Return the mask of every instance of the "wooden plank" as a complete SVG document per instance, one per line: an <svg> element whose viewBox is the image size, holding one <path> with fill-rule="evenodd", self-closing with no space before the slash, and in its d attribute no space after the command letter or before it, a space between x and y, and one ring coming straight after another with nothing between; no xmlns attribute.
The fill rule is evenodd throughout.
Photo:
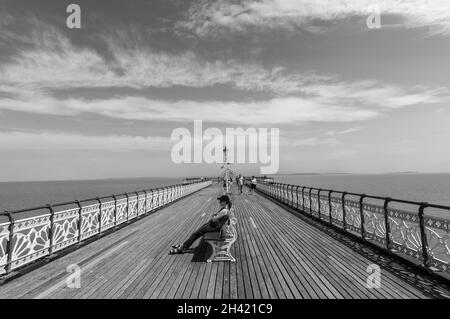
<svg viewBox="0 0 450 319"><path fill-rule="evenodd" d="M250 221L250 225L248 222L244 223L246 232L252 236L249 236L250 240L250 247L255 253L259 266L261 270L262 277L266 285L269 298L286 298L283 290L275 280L273 280L274 275L272 275L270 274L272 270L272 274L274 269L269 270L268 270L265 263L266 259L266 253L263 251L268 247L264 247L260 250L255 240L255 226L254 222L251 218L250 204L249 205L241 206L244 217L245 215Z"/></svg>
<svg viewBox="0 0 450 319"><path fill-rule="evenodd" d="M142 257L143 256L150 253L150 255L159 247L160 247L159 243L164 240L168 230L170 230L162 226L165 225L155 225L159 231L155 233L152 228L146 228L147 233L142 233L140 237L135 239L136 243L139 243L143 248L142 252L135 246L132 251L136 253ZM118 270L125 274L126 274L125 268L121 268L119 264ZM127 258L122 259L128 262L131 256L127 256ZM100 269L101 274L104 270ZM81 292L81 294L86 295L85 293ZM173 223L171 225L178 225ZM151 234L150 238L148 234ZM155 260L152 257L151 260ZM155 241L160 241L156 243ZM119 260L117 263L121 262ZM78 297L80 296L75 296Z"/></svg>
<svg viewBox="0 0 450 319"><path fill-rule="evenodd" d="M289 299L302 297L300 293L291 279L289 275L286 271L285 266L281 262L270 243L270 238L266 237L267 232L263 230L261 231L254 231L254 234L257 240L256 241L261 247L261 251L263 251L263 256L269 263L268 267L271 276L275 282L279 281L279 285L277 285L277 292L282 291L284 295L279 298L289 298Z"/></svg>
<svg viewBox="0 0 450 319"><path fill-rule="evenodd" d="M187 255L186 258L180 258L174 269L168 269L167 274L169 274L169 278L165 277L161 278L160 282L154 290L150 298L157 298L164 288L167 287L166 290L171 287L176 279L179 275L179 274L183 272L183 269L186 269L186 259L190 259L190 255ZM211 205L204 203L201 209L195 213L201 217L197 217L201 225L204 221L202 215L207 212L211 210ZM185 234L185 236L187 235L189 234ZM195 227L198 228L198 226Z"/></svg>
<svg viewBox="0 0 450 319"><path fill-rule="evenodd" d="M340 250L338 256L342 258L343 257L348 257L353 260L355 260L354 257L359 257L358 261L360 262L362 261L364 265L360 269L359 274L364 281L367 277L367 273L365 273L365 269L368 265L368 261L364 258L356 253L352 251L348 248L342 245L334 245L336 243L330 237L329 239L330 241L327 246L329 246L329 244L333 245L333 248L331 251L331 254L337 253L337 250ZM393 282L393 281L397 281L400 280L394 277L395 278L389 278L391 279L386 282L386 286L390 286ZM408 289L402 293L403 296L408 295L410 290ZM346 251L342 251L345 247ZM413 298L414 295L409 296ZM402 295L400 295L395 296L398 297ZM347 253L350 251L352 253ZM292 218L296 218L295 216Z"/></svg>
<svg viewBox="0 0 450 319"><path fill-rule="evenodd" d="M312 265L307 267L316 267L314 272L317 272L317 276L323 281L327 288L330 292L336 298L342 298L342 290L337 291L334 286L334 285L330 283L328 279L324 278L324 275L318 270L325 270L320 268L321 263L322 264L321 260L316 260L312 259L310 263L306 263L309 265ZM291 242L292 238L286 237L286 242L284 242L282 246L286 245L293 247L294 250L298 250L294 247L304 247L303 243L299 243ZM301 261L310 260L310 256L305 254L304 250L301 251L302 257L300 257ZM292 253L289 249L286 250L286 254L291 255ZM288 235L289 229L285 228L285 235ZM267 231L268 232L272 231L272 229L268 228ZM326 269L323 273L326 274ZM280 249L286 249L284 247ZM330 279L333 279L332 275ZM346 297L350 297L348 296L344 295ZM266 224L269 226L269 223ZM345 290L344 293L345 294Z"/></svg>
<svg viewBox="0 0 450 319"><path fill-rule="evenodd" d="M246 272L244 272L244 282L246 289L246 294L253 296L249 298L261 299L262 295L260 291L260 287L257 278L255 269L253 263L254 258L249 251L248 244L249 239L247 234L245 233L243 225L245 221L242 215L241 215L237 209L236 215L238 215L238 219L241 223L241 226L237 229L238 233L240 247L240 251L241 255L238 257L246 260L243 263L243 267L245 267ZM250 288L252 292L250 295L249 290Z"/></svg>
<svg viewBox="0 0 450 319"><path fill-rule="evenodd" d="M309 286L309 282L303 276L303 272L296 268L292 268L291 271L291 273L295 275L299 275L301 277L299 282L300 286L300 287L304 286L307 292L307 295L304 297L307 298L318 298L318 296L314 290ZM289 265L290 266L294 266L292 262L288 261Z"/></svg>
<svg viewBox="0 0 450 319"><path fill-rule="evenodd" d="M335 250L334 248L336 247L333 247L333 249L330 249L328 248L331 253L332 254L333 254ZM348 281L348 279L343 281L342 282L344 283ZM294 219L298 218L294 216L293 216ZM277 216L279 216L278 212L277 211ZM294 232L297 233L298 233L298 231ZM351 279L350 277L350 281L352 281ZM316 231L318 230L313 229ZM294 227L289 227L292 228ZM286 213L285 211L284 213ZM310 242L309 244L311 244ZM342 246L341 244L340 246ZM333 242L334 244L334 241ZM364 269L365 271L365 268Z"/></svg>
<svg viewBox="0 0 450 319"><path fill-rule="evenodd" d="M345 291L343 291L340 288L338 293L335 288L334 290L334 285L329 284L327 279L325 279L325 283L328 283L328 288L332 290L335 297L339 298L342 297L341 293L344 293L345 298L350 296L345 296ZM302 243L292 243L291 245L294 247L305 247L304 242L300 242ZM321 264L320 260L312 260L313 265L314 264L318 264L317 265L319 269L320 267L323 262ZM311 255L304 255L302 258L303 261L306 257L306 259L311 258ZM326 275L327 271L328 270L322 268L321 270L325 272L322 273ZM286 227L284 227L286 233L287 233L291 230ZM322 278L322 282L324 276L319 274L319 278ZM331 280L332 278L333 280L334 276L329 276ZM302 253L305 253L304 249L303 251L302 249ZM287 241L290 242L291 238ZM292 252L286 252L289 254ZM281 224L280 222L280 226L282 226Z"/></svg>
<svg viewBox="0 0 450 319"><path fill-rule="evenodd" d="M195 220L196 216L191 216L183 223L181 218L174 221L173 223L176 227L174 231L170 232L165 231L165 235L163 238L163 243L156 247L155 246L156 250L154 254L156 254L155 262L150 265L142 271L142 276L137 278L124 290L122 294L117 297L122 298L126 298L132 295L139 293L140 289L142 293L145 291L144 287L149 276L154 275L154 272L160 264L161 260L159 256L167 257L167 253L170 246L172 242L172 245L177 239L180 243L182 239L183 241L185 235L183 230L186 228L186 223L190 224L190 222ZM166 238L168 234L175 234L175 237L170 239ZM189 211L185 211L181 206L181 210L185 212L188 216L193 214ZM198 207L197 200L193 203L189 203L194 207Z"/></svg>
<svg viewBox="0 0 450 319"><path fill-rule="evenodd" d="M351 298L352 296L348 294L344 287L339 284L345 283L349 280L340 281L340 280L334 281L341 274L337 273L334 273L324 265L328 257L324 256L318 257L319 251L312 246L312 249L305 250L301 250L302 260L309 260L316 268L318 273L322 273L321 277L327 276L327 273L332 273L332 275L328 276L329 280L333 282L331 289L333 290L336 297L342 297L341 294L347 298ZM303 247L307 245L304 241L309 240L308 236L304 236L298 232L294 232L289 240L285 239L290 242L291 240L295 241L292 243L293 247L299 246ZM303 241L298 242L293 239L297 234ZM335 285L339 290L337 293L334 288ZM286 233L290 231L290 229L286 229ZM353 297L359 297L356 293ZM282 246L287 245L284 241ZM314 245L314 243L307 243L310 245ZM283 225L280 219L280 225ZM289 253L293 253L290 250ZM285 249L286 247L281 248Z"/></svg>
<svg viewBox="0 0 450 319"><path fill-rule="evenodd" d="M171 243L175 243L180 242L185 239L186 236L197 228L198 222L198 217L196 214L193 218L193 221L189 221L179 224L184 224L184 226L180 232L175 234L174 233L175 238L170 238L173 234L168 234L165 244L160 247L160 257L154 265L154 267L147 272L136 289L132 289L134 290L125 298L138 298L148 297L148 293L152 291L155 286L154 281L157 281L163 278L170 266L174 262L179 258L187 259L186 255L169 255L168 253Z"/></svg>

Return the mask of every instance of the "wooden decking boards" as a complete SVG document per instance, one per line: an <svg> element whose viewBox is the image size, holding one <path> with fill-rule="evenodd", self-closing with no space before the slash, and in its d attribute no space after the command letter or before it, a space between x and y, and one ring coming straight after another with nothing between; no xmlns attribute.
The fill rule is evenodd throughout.
<svg viewBox="0 0 450 319"><path fill-rule="evenodd" d="M200 240L192 247L199 247L191 253L180 255L168 255L169 246L182 242L193 231L208 219L211 214L218 209L216 198L222 192L218 187L212 186L160 210L134 223L54 261L0 286L0 298L218 298L222 299L247 298L280 298L284 299L325 298L337 299L348 298L427 298L424 292L382 268L381 288L372 290L366 287L367 274L366 270L371 261L260 195L231 195L237 218L238 239L231 250L236 262L221 262L205 263L211 251L207 244ZM68 288L65 281L69 274L66 270L72 263L81 266L81 289Z"/></svg>

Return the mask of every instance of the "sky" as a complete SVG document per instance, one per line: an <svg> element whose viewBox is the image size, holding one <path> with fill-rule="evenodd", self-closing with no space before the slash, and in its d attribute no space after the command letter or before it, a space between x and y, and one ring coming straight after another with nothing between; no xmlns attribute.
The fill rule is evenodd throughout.
<svg viewBox="0 0 450 319"><path fill-rule="evenodd" d="M174 0L93 1L79 0L0 0L0 181L10 181L218 175L220 164L175 164L171 158L171 150L175 143L171 138L173 130L181 127L193 131L194 120L203 120L203 128L278 128L280 132L279 173L377 173L415 171L424 172L450 172L450 2L446 0L329 0L192 1ZM68 29L66 7L75 2L81 9L81 29ZM258 174L259 165L240 165L235 169L245 174ZM380 28L368 28L367 19L376 12L380 13Z"/></svg>

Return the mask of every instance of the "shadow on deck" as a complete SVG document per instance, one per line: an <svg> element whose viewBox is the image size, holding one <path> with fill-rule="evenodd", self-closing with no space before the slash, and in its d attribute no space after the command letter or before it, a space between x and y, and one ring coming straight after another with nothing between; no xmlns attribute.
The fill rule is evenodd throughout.
<svg viewBox="0 0 450 319"><path fill-rule="evenodd" d="M381 284L379 288L367 288L368 275L367 267L374 264L374 258L343 241L338 240L326 232L298 217L260 195L231 195L236 212L238 239L232 248L232 255L238 260L234 263L228 262L205 263L212 250L201 239L194 245L195 251L181 255L167 255L171 245L182 241L201 224L208 220L210 214L218 208L215 198L222 190L214 186L181 200L141 220L20 277L0 287L0 298L225 298L425 298L450 296L446 287L438 285L430 279L423 277L407 280L415 275L399 276L399 271L408 272L396 263L394 269L384 257L381 263ZM81 270L81 288L67 288L67 281L76 264Z"/></svg>

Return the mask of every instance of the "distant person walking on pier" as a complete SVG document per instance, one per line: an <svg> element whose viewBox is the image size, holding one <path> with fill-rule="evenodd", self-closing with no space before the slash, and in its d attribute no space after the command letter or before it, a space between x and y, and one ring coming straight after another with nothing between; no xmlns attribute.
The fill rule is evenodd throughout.
<svg viewBox="0 0 450 319"><path fill-rule="evenodd" d="M240 174L238 180L239 194L242 194L243 193L244 177L241 175Z"/></svg>
<svg viewBox="0 0 450 319"><path fill-rule="evenodd" d="M224 196L227 192L227 177L224 177L223 180L223 194Z"/></svg>
<svg viewBox="0 0 450 319"><path fill-rule="evenodd" d="M256 185L257 181L255 177L256 176L252 176L251 181L249 194L251 194L255 195Z"/></svg>
<svg viewBox="0 0 450 319"><path fill-rule="evenodd" d="M233 180L230 176L228 179L227 192L227 193L231 193L231 189L233 184Z"/></svg>
<svg viewBox="0 0 450 319"><path fill-rule="evenodd" d="M224 224L228 221L229 217L229 211L232 205L230 199L227 195L223 195L218 198L220 207L219 211L213 214L208 222L204 224L199 228L184 242L178 245L174 245L168 254L179 254L183 253L199 238L205 234L209 232L216 232L220 231Z"/></svg>

